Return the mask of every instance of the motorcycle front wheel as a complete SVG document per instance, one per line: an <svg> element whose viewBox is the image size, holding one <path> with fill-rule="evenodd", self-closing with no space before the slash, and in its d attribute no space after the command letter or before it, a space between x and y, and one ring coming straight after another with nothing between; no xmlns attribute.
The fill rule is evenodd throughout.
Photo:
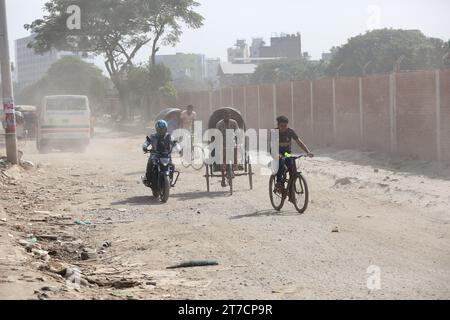
<svg viewBox="0 0 450 320"><path fill-rule="evenodd" d="M166 203L168 201L170 194L170 181L168 176L166 175L161 175L160 178L160 199L162 203Z"/></svg>

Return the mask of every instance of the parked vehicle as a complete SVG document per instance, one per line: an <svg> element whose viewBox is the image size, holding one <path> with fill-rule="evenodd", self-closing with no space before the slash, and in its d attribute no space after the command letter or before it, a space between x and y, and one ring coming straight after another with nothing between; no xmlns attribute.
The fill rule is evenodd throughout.
<svg viewBox="0 0 450 320"><path fill-rule="evenodd" d="M48 152L53 148L61 150L71 150L84 152L90 142L91 136L91 114L88 97L84 96L70 95L62 96L48 96L44 97L43 102L38 111L37 142L37 147L40 152Z"/></svg>

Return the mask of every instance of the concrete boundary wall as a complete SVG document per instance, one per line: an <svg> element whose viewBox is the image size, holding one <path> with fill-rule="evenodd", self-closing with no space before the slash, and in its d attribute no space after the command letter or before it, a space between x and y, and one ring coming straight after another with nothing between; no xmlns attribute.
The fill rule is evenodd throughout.
<svg viewBox="0 0 450 320"><path fill-rule="evenodd" d="M180 92L177 101L178 107L194 104L202 115L201 120L206 121L211 112L221 107L234 107L242 113L248 128L267 129L274 127L276 116L285 115L291 119L291 125L303 138L307 144L314 146L334 146L341 149L356 149L385 152L427 160L434 160L450 163L450 69L443 70L404 72L387 75L372 75L364 77L351 77L325 78L312 81L292 81L269 84L231 87L209 92Z"/></svg>

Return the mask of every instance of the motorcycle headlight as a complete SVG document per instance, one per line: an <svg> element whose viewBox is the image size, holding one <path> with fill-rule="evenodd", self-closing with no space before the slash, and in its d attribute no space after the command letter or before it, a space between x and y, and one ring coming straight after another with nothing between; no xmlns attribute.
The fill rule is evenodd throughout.
<svg viewBox="0 0 450 320"><path fill-rule="evenodd" d="M170 163L170 158L161 158L160 161L163 166L168 166Z"/></svg>

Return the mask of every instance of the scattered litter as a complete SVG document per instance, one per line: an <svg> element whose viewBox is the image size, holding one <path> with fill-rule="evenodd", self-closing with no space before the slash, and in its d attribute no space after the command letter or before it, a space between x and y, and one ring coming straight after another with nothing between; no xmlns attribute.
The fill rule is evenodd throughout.
<svg viewBox="0 0 450 320"><path fill-rule="evenodd" d="M56 241L58 240L58 236L50 235L39 235L35 237L40 241L44 241L46 240L49 241Z"/></svg>
<svg viewBox="0 0 450 320"><path fill-rule="evenodd" d="M111 287L117 289L127 289L139 286L143 283L140 282L131 280L124 279L118 280L109 280L103 281L98 279L88 278L87 277L87 281L92 284L95 284L101 287Z"/></svg>
<svg viewBox="0 0 450 320"><path fill-rule="evenodd" d="M247 265L233 265L230 267L235 268L246 268L249 266Z"/></svg>
<svg viewBox="0 0 450 320"><path fill-rule="evenodd" d="M112 246L112 242L110 241L105 241L102 246L104 248L108 248Z"/></svg>
<svg viewBox="0 0 450 320"><path fill-rule="evenodd" d="M41 247L37 244L37 240L36 238L32 238L29 240L19 240L19 244L24 247L25 247L27 252L32 252L32 249L36 249Z"/></svg>
<svg viewBox="0 0 450 320"><path fill-rule="evenodd" d="M75 221L75 224L78 225L92 225L92 222L88 221L83 221L79 220L81 221Z"/></svg>
<svg viewBox="0 0 450 320"><path fill-rule="evenodd" d="M8 163L6 159L0 159L0 167L4 168L8 166Z"/></svg>
<svg viewBox="0 0 450 320"><path fill-rule="evenodd" d="M39 214L48 215L52 214L52 212L48 211L34 211L35 214Z"/></svg>
<svg viewBox="0 0 450 320"><path fill-rule="evenodd" d="M29 161L22 161L21 164L22 168L24 168L26 170L30 170L34 168L35 166L33 162Z"/></svg>
<svg viewBox="0 0 450 320"><path fill-rule="evenodd" d="M169 269L188 268L197 267L212 266L216 266L220 264L216 261L200 260L192 260L194 261L189 261L183 262L174 266L168 267L166 268Z"/></svg>
<svg viewBox="0 0 450 320"><path fill-rule="evenodd" d="M340 231L339 227L337 226L333 228L332 233L339 233Z"/></svg>
<svg viewBox="0 0 450 320"><path fill-rule="evenodd" d="M374 173L378 173L379 171L379 169L374 169Z"/></svg>
<svg viewBox="0 0 450 320"><path fill-rule="evenodd" d="M45 286L41 288L40 291L44 291L49 292L54 291L57 289L47 286Z"/></svg>
<svg viewBox="0 0 450 320"><path fill-rule="evenodd" d="M97 257L97 253L92 249L84 249L80 256L82 260L88 260L95 259Z"/></svg>
<svg viewBox="0 0 450 320"><path fill-rule="evenodd" d="M34 292L38 294L38 299L40 300L44 300L49 299L49 295L46 293Z"/></svg>
<svg viewBox="0 0 450 320"><path fill-rule="evenodd" d="M40 258L40 259L45 260L49 260L50 258L48 252L48 251L37 249L32 249L32 253Z"/></svg>

